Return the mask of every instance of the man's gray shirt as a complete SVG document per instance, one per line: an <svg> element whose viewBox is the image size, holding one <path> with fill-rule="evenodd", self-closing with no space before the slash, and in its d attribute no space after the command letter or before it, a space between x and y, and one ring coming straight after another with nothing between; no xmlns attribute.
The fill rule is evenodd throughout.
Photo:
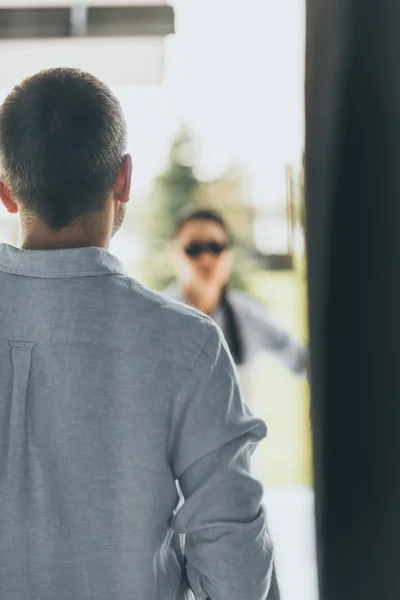
<svg viewBox="0 0 400 600"><path fill-rule="evenodd" d="M0 244L0 600L183 600L187 592L187 577L196 596L213 600L265 600L272 570L272 550L265 524L261 485L250 477L250 454L266 433L264 422L255 418L241 400L234 367L221 335L210 319L191 309L152 292L127 277L119 260L105 249L93 248L50 251L26 251ZM187 538L185 558L179 543L183 533ZM182 490L184 502L176 512L179 498L177 486Z"/></svg>

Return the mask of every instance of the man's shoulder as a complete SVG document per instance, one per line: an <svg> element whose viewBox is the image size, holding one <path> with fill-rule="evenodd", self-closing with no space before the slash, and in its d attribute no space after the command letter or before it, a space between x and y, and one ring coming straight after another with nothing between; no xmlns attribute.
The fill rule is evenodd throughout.
<svg viewBox="0 0 400 600"><path fill-rule="evenodd" d="M210 318L197 310L168 296L164 293L153 291L133 279L129 279L129 291L132 296L132 304L136 307L139 317L139 325L141 329L141 335L146 335L152 354L166 361L178 364L190 371L197 361L207 341L213 334L218 335L216 326Z"/></svg>

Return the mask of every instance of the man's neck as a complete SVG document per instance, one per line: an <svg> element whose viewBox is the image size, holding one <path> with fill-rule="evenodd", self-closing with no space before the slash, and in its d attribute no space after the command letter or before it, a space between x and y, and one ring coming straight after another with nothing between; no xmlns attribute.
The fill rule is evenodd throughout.
<svg viewBox="0 0 400 600"><path fill-rule="evenodd" d="M31 221L28 223L22 223L22 232L20 245L21 249L30 250L54 250L78 248L91 247L96 247L108 249L110 243L111 235L105 226L99 227L80 225L79 224L57 231L51 230L44 223L37 221Z"/></svg>

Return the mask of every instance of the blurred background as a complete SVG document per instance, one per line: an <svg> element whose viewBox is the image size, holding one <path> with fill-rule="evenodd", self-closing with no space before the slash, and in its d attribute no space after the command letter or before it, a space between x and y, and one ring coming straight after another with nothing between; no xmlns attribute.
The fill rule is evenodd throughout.
<svg viewBox="0 0 400 600"><path fill-rule="evenodd" d="M170 3L175 11L175 35L164 35L168 30L146 34L147 20L133 39L120 39L109 73L99 73L111 85L123 105L129 128L129 152L133 154L134 170L132 197L124 227L114 238L111 249L123 260L129 274L155 289L164 290L173 277L169 247L177 213L187 205L212 207L222 212L232 230L237 244L234 277L234 286L249 292L266 305L274 319L295 337L308 344L306 313L306 266L304 240L303 109L305 18L305 0L176 0ZM282 600L317 600L314 536L311 445L308 386L266 355L254 364L251 404L255 412L267 422L269 433L258 454L274 543ZM0 78L0 101L5 97L19 74L24 75L25 64L11 67L22 46L17 35L0 41L0 58L5 76ZM50 65L34 39L25 41L24 50L36 52L36 63L29 66L33 72L48 66L81 66L78 58L53 57ZM18 221L0 209L0 240L18 245ZM65 1L29 2L0 2L0 7L68 5ZM91 65L103 69L101 54L92 51ZM142 6L162 4L151 0L135 3ZM109 0L98 4L136 4ZM55 47L58 42L50 39L45 42Z"/></svg>

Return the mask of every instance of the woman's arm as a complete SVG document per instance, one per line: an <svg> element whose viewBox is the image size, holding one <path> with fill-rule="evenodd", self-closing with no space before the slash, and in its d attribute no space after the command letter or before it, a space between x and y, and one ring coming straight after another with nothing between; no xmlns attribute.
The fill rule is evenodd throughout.
<svg viewBox="0 0 400 600"><path fill-rule="evenodd" d="M308 348L295 339L282 327L272 319L269 313L263 305L252 299L250 299L246 310L247 314L244 320L244 326L248 332L248 343L254 355L264 351L269 353L277 359L288 369L294 374L302 376L307 376L308 366Z"/></svg>

